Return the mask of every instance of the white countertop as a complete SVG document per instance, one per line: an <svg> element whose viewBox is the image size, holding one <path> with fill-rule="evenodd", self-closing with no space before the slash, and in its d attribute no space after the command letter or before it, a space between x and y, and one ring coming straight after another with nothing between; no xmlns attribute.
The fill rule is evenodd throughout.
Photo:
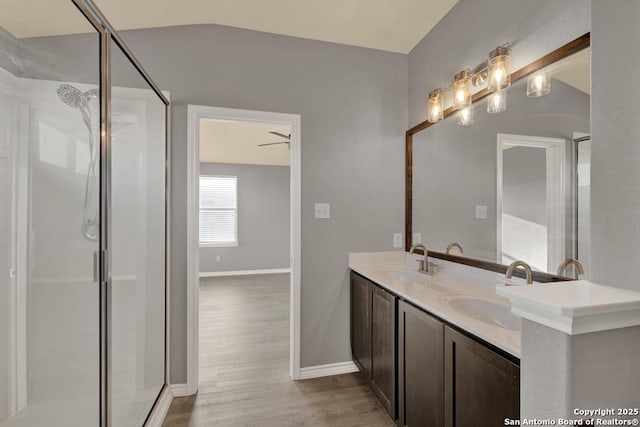
<svg viewBox="0 0 640 427"><path fill-rule="evenodd" d="M570 335L574 335L640 325L640 293L596 284L581 280L558 283L549 283L523 287L513 286L498 287L497 293L508 298L511 304L513 313L525 318L555 329Z"/></svg>
<svg viewBox="0 0 640 427"><path fill-rule="evenodd" d="M427 284L401 280L389 272L395 270L417 271L417 264L412 260L420 257L409 255L404 252L382 252L378 253L349 253L349 267L353 270L414 305L462 329L466 330L493 345L515 356L520 358L520 332L489 324L452 307L451 302L465 297L497 303L509 309L509 300L496 294L496 286L500 281L497 274L445 261L432 259L441 268L438 274L427 277Z"/></svg>

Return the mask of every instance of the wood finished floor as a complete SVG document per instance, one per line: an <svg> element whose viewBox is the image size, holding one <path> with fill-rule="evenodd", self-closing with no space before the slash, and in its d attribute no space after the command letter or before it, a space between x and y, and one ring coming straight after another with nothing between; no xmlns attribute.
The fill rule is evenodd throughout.
<svg viewBox="0 0 640 427"><path fill-rule="evenodd" d="M202 279L200 290L200 392L195 396L174 399L164 424L169 427L198 426L365 426L370 427L395 425L358 373L293 382L289 377L289 274L279 274Z"/></svg>

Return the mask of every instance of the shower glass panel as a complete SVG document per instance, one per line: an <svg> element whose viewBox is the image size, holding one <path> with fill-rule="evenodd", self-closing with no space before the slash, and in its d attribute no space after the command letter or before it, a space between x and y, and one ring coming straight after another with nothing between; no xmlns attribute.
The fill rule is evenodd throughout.
<svg viewBox="0 0 640 427"><path fill-rule="evenodd" d="M100 402L99 292L94 257L98 250L98 214L100 119L100 37L96 30L70 1L25 2L24 7L9 6L0 13L0 426L98 426ZM74 38L52 35L57 33L39 24L52 21L52 12L57 20L83 35Z"/></svg>
<svg viewBox="0 0 640 427"><path fill-rule="evenodd" d="M111 184L112 312L112 357L112 426L141 426L165 383L165 154L165 105L117 45L111 42L112 69L111 106Z"/></svg>

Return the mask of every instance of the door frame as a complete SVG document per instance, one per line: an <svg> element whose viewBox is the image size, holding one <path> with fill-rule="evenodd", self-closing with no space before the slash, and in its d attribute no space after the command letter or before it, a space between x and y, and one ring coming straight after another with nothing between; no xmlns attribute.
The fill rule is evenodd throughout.
<svg viewBox="0 0 640 427"><path fill-rule="evenodd" d="M301 172L300 115L283 113L215 107L189 104L187 108L187 270L187 374L186 395L197 393L199 377L199 218L199 119L228 120L265 123L289 126L291 130L290 149L290 264L291 270L290 283L290 377L295 380L300 378L300 308L301 282L300 278L301 254Z"/></svg>
<svg viewBox="0 0 640 427"><path fill-rule="evenodd" d="M548 250L547 255L547 270L552 267L551 260L565 259L567 234L566 226L568 183L566 177L567 172L566 153L567 140L562 138L555 138L497 133L497 163L496 221L496 258L498 263L502 263L502 208L503 186L503 145L537 148L544 148L546 152L546 165L553 165L546 168L546 198L547 206L564 206L566 209L553 209L546 212L548 228L547 233ZM558 235L566 236L563 240L549 237Z"/></svg>

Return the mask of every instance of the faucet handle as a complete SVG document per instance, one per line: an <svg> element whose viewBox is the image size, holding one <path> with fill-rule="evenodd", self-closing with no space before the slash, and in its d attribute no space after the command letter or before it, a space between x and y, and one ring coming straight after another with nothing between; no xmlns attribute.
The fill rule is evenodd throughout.
<svg viewBox="0 0 640 427"><path fill-rule="evenodd" d="M418 271L421 272L425 272L426 270L425 260L421 259L419 259L415 261L419 262L418 263Z"/></svg>
<svg viewBox="0 0 640 427"><path fill-rule="evenodd" d="M438 268L439 270L438 264L436 264L432 262L428 262L427 266L428 274L430 275L434 275L438 273Z"/></svg>

